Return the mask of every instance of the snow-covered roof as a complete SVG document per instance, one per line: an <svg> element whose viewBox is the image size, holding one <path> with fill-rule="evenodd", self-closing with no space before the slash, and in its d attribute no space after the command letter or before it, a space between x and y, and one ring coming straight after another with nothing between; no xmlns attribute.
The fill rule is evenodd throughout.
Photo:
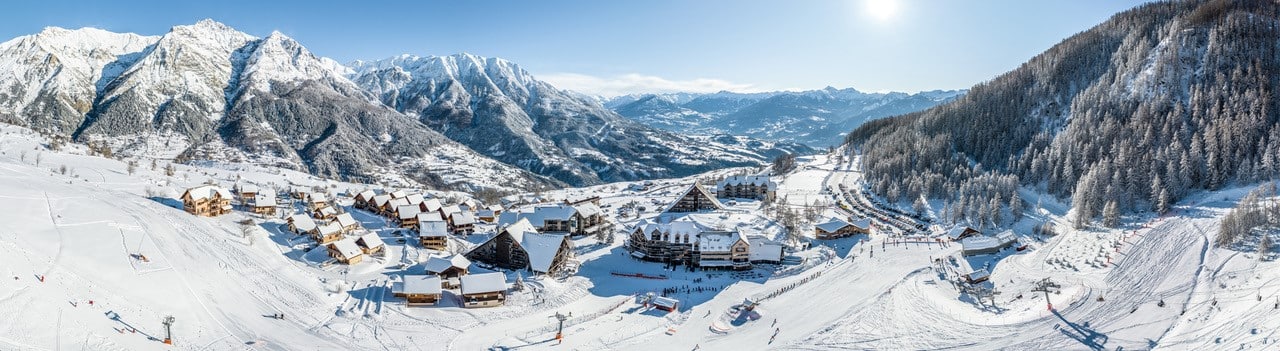
<svg viewBox="0 0 1280 351"><path fill-rule="evenodd" d="M563 242L568 238L564 235L539 233L533 225L526 219L522 219L507 227L501 231L508 233L525 251L529 260L530 268L539 272L548 272ZM496 236L488 240L495 240Z"/></svg>
<svg viewBox="0 0 1280 351"><path fill-rule="evenodd" d="M289 217L289 222L293 224L296 229L303 232L307 232L316 229L317 225L309 214L301 213L303 214L295 214Z"/></svg>
<svg viewBox="0 0 1280 351"><path fill-rule="evenodd" d="M585 202L578 205L573 206L576 211L580 216L584 217L588 217L597 215L602 213L600 207L590 202Z"/></svg>
<svg viewBox="0 0 1280 351"><path fill-rule="evenodd" d="M330 235L337 234L341 232L342 227L335 223L331 222L329 223L325 223L318 226L319 232L322 236L326 235Z"/></svg>
<svg viewBox="0 0 1280 351"><path fill-rule="evenodd" d="M372 200L372 198L376 196L376 193L372 190L366 190L364 191L359 193L355 196L368 201Z"/></svg>
<svg viewBox="0 0 1280 351"><path fill-rule="evenodd" d="M461 210L455 205L448 205L450 206L446 206L442 207L441 212L442 212L446 215L452 215L450 214L461 212Z"/></svg>
<svg viewBox="0 0 1280 351"><path fill-rule="evenodd" d="M420 236L429 237L444 237L448 236L448 230L447 223L441 220L419 221L419 232Z"/></svg>
<svg viewBox="0 0 1280 351"><path fill-rule="evenodd" d="M335 215L337 214L337 210L332 207L326 206L315 210L315 212L319 213L324 216Z"/></svg>
<svg viewBox="0 0 1280 351"><path fill-rule="evenodd" d="M420 208L416 205L404 205L396 207L396 211L400 220L415 218L421 212Z"/></svg>
<svg viewBox="0 0 1280 351"><path fill-rule="evenodd" d="M389 194L392 198L404 198L408 195L407 194L404 190L396 190L398 191L394 191Z"/></svg>
<svg viewBox="0 0 1280 351"><path fill-rule="evenodd" d="M193 188L187 189L185 193L195 200L199 200L212 198L216 195L225 199L230 199L232 196L228 190L223 188L211 185L203 185Z"/></svg>
<svg viewBox="0 0 1280 351"><path fill-rule="evenodd" d="M425 212L417 214L417 219L419 222L432 221L443 221L443 219L439 212Z"/></svg>
<svg viewBox="0 0 1280 351"><path fill-rule="evenodd" d="M414 194L408 195L406 198L411 205L417 205L423 203L425 200L422 194L418 194L416 193Z"/></svg>
<svg viewBox="0 0 1280 351"><path fill-rule="evenodd" d="M407 198L394 198L389 201L388 202L389 206L393 208L396 208L409 205L409 202Z"/></svg>
<svg viewBox="0 0 1280 351"><path fill-rule="evenodd" d="M665 308L670 309L675 309L679 301L673 298L660 296L652 298L652 304Z"/></svg>
<svg viewBox="0 0 1280 351"><path fill-rule="evenodd" d="M471 213L467 212L460 212L452 214L451 219L455 226L462 225L469 225L475 223L475 218Z"/></svg>
<svg viewBox="0 0 1280 351"><path fill-rule="evenodd" d="M433 256L424 263L425 270L430 273L440 273L452 267L456 267L466 269L470 267L471 261L462 255L453 255L447 258L440 256Z"/></svg>
<svg viewBox="0 0 1280 351"><path fill-rule="evenodd" d="M833 217L828 220L828 221L821 223L815 225L815 227L828 233L833 233L851 224L839 218Z"/></svg>
<svg viewBox="0 0 1280 351"><path fill-rule="evenodd" d="M968 278L975 281L983 279L989 277L990 273L985 269L979 269L974 271L967 274Z"/></svg>
<svg viewBox="0 0 1280 351"><path fill-rule="evenodd" d="M274 207L278 205L276 199L275 194L267 192L268 193L256 193L253 200L254 206L259 207Z"/></svg>
<svg viewBox="0 0 1280 351"><path fill-rule="evenodd" d="M472 294L494 292L506 292L506 276L498 272L492 272L490 273L471 274L460 277L461 293L465 295Z"/></svg>
<svg viewBox="0 0 1280 351"><path fill-rule="evenodd" d="M496 205L491 205L487 207L486 208L495 212L499 212L503 211L503 207L500 205L494 204Z"/></svg>
<svg viewBox="0 0 1280 351"><path fill-rule="evenodd" d="M741 236L738 232L704 232L699 237L698 241L699 251L706 252L726 252L730 251L731 247L740 240L747 241L745 237Z"/></svg>
<svg viewBox="0 0 1280 351"><path fill-rule="evenodd" d="M727 185L737 186L747 184L757 186L767 186L767 191L776 191L777 184L770 180L768 176L732 176L720 181L716 184L717 189L723 189Z"/></svg>
<svg viewBox="0 0 1280 351"><path fill-rule="evenodd" d="M438 211L442 206L439 199L427 199L422 202L421 205L425 212L433 212Z"/></svg>
<svg viewBox="0 0 1280 351"><path fill-rule="evenodd" d="M376 206L381 207L389 203L392 198L389 194L384 194L382 195L378 195L373 197L372 201Z"/></svg>
<svg viewBox="0 0 1280 351"><path fill-rule="evenodd" d="M781 261L783 257L783 244L767 240L762 237L754 237L750 239L750 248L749 253L750 261Z"/></svg>
<svg viewBox="0 0 1280 351"><path fill-rule="evenodd" d="M680 200L687 196L691 193L696 191L701 193L703 197L707 199L716 209L723 209L725 206L718 200L714 194L706 189L701 184L695 183L687 188L673 201L668 204L661 212L665 213L669 212L674 206L678 204Z"/></svg>
<svg viewBox="0 0 1280 351"><path fill-rule="evenodd" d="M573 206L560 204L556 205L543 205L516 211L503 212L499 217L498 221L499 225L510 225L522 219L526 220L536 227L544 227L547 220L568 221L578 210Z"/></svg>
<svg viewBox="0 0 1280 351"><path fill-rule="evenodd" d="M943 235L953 240L958 239L967 231L970 230L976 231L966 226L960 225L955 225Z"/></svg>
<svg viewBox="0 0 1280 351"><path fill-rule="evenodd" d="M321 193L317 193L313 192L314 193L309 193L307 196L308 201L314 203L319 202L323 202L327 201L326 197L325 195Z"/></svg>
<svg viewBox="0 0 1280 351"><path fill-rule="evenodd" d="M336 216L334 221L340 225L340 226L345 227L360 223L355 220L351 213L343 213Z"/></svg>
<svg viewBox="0 0 1280 351"><path fill-rule="evenodd" d="M679 238L683 236L689 237L691 242L696 239L698 235L713 229L702 224L698 223L689 217L682 217L667 223L661 223L648 219L644 219L638 222L635 228L639 229L647 236L655 231L668 234L667 241L673 243L680 242Z"/></svg>
<svg viewBox="0 0 1280 351"><path fill-rule="evenodd" d="M1016 241L1016 236L1010 231L1000 233L996 236L976 235L965 238L960 241L963 251L974 251L1000 249Z"/></svg>
<svg viewBox="0 0 1280 351"><path fill-rule="evenodd" d="M371 248L369 249L385 246L383 241L375 232L371 232L360 236L357 240L358 242L362 242L366 248Z"/></svg>
<svg viewBox="0 0 1280 351"><path fill-rule="evenodd" d="M489 209L482 209L477 212L477 216L480 217L493 217L494 215L494 211Z"/></svg>
<svg viewBox="0 0 1280 351"><path fill-rule="evenodd" d="M362 252L353 239L349 238L345 238L328 244L341 255L345 259L350 259L362 254Z"/></svg>
<svg viewBox="0 0 1280 351"><path fill-rule="evenodd" d="M441 280L438 276L432 275L404 275L403 290L400 292L407 294L426 294L430 295L441 294L442 290Z"/></svg>
<svg viewBox="0 0 1280 351"><path fill-rule="evenodd" d="M868 218L862 218L848 223L854 226L860 228L864 230L869 230L871 225L871 220Z"/></svg>
<svg viewBox="0 0 1280 351"><path fill-rule="evenodd" d="M236 190L240 193L255 193L259 192L259 187L255 185L251 184L237 184Z"/></svg>

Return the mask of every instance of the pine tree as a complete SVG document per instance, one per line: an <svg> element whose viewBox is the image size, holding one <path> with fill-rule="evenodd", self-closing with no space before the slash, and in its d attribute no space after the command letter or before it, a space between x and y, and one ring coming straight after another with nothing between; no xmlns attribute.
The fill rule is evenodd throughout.
<svg viewBox="0 0 1280 351"><path fill-rule="evenodd" d="M1155 209L1157 213L1162 215L1168 213L1171 209L1171 198L1169 193L1167 189L1161 189L1157 200Z"/></svg>
<svg viewBox="0 0 1280 351"><path fill-rule="evenodd" d="M1012 220L1016 222L1018 220L1022 218L1024 209L1022 200L1016 190L1011 196L1009 205L1011 216L1013 217Z"/></svg>
<svg viewBox="0 0 1280 351"><path fill-rule="evenodd" d="M1118 226L1120 222L1120 213L1117 202L1113 200L1106 202L1103 212L1103 225L1110 228L1114 228Z"/></svg>

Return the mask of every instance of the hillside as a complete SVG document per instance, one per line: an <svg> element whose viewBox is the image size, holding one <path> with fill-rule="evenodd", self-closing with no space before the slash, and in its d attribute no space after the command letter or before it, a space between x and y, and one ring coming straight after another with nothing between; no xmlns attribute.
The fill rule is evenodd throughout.
<svg viewBox="0 0 1280 351"><path fill-rule="evenodd" d="M870 189L895 201L909 201L921 195L949 201L955 218L981 224L990 222L989 210L978 209L990 198L970 197L994 178L1013 177L1015 183L1071 200L1079 216L1076 226L1086 225L1100 214L1153 210L1164 213L1172 203L1199 189L1219 189L1232 184L1248 184L1280 175L1280 90L1280 57L1276 54L1280 41L1280 4L1263 1L1179 1L1146 4L1119 14L1096 27L1073 36L1012 71L977 86L956 101L918 113L871 122L852 132L847 141L865 151Z"/></svg>
<svg viewBox="0 0 1280 351"><path fill-rule="evenodd" d="M824 147L840 143L845 133L869 120L919 111L953 99L965 91L930 91L913 94L899 93L864 93L852 88L838 89L829 87L819 90L793 92L739 93L724 92L707 94L678 93L619 96L606 101L605 105L623 116L645 124L673 131L691 131L699 133L723 133L748 136L765 140L796 142L817 147Z"/></svg>

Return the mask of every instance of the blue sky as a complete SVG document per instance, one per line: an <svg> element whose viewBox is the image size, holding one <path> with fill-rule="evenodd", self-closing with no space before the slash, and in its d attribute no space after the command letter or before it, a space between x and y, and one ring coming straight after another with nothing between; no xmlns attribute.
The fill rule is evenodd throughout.
<svg viewBox="0 0 1280 351"><path fill-rule="evenodd" d="M1000 0L974 1L915 0L775 1L735 0L674 1L494 1L135 1L120 3L101 1L52 1L7 3L0 17L0 37L7 38L34 33L47 26L74 28L89 26L115 31L159 35L174 26L211 18L260 37L276 29L296 39L317 54L342 61L383 58L399 54L442 55L463 52L510 59L542 79L566 88L607 95L681 90L685 91L815 89L827 86L853 87L866 91L910 91L965 88L1009 70L1056 43L1142 1L1080 0L1076 1Z"/></svg>

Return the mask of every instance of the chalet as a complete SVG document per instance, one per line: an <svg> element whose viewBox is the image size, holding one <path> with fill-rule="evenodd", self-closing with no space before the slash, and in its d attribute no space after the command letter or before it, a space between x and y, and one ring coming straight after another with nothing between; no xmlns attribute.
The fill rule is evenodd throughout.
<svg viewBox="0 0 1280 351"><path fill-rule="evenodd" d="M292 186L289 191L291 197L298 200L302 200L306 199L308 195L311 191L307 187L299 186Z"/></svg>
<svg viewBox="0 0 1280 351"><path fill-rule="evenodd" d="M260 189L255 185L249 184L237 183L235 190L236 194L239 196L241 203L247 203L252 200L260 193Z"/></svg>
<svg viewBox="0 0 1280 351"><path fill-rule="evenodd" d="M833 217L827 221L815 225L815 238L821 240L825 240L841 238L859 234L869 234L869 230L868 225L869 221L858 221L858 224L851 223L839 218Z"/></svg>
<svg viewBox="0 0 1280 351"><path fill-rule="evenodd" d="M987 281L990 277L990 273L985 269L979 269L964 275L965 280L969 283L975 284Z"/></svg>
<svg viewBox="0 0 1280 351"><path fill-rule="evenodd" d="M416 206L422 204L425 200L424 195L416 193L410 194L405 197L409 205L414 205Z"/></svg>
<svg viewBox="0 0 1280 351"><path fill-rule="evenodd" d="M460 278L460 291L464 308L494 307L502 305L505 301L505 297L507 288L505 275L496 271L491 273L473 274L464 276Z"/></svg>
<svg viewBox="0 0 1280 351"><path fill-rule="evenodd" d="M498 225L509 225L525 218L539 231L547 233L566 233L574 236L593 235L603 231L612 230L613 224L604 217L603 210L591 203L585 203L574 206L564 204L536 206L532 208L514 212L507 212L498 216Z"/></svg>
<svg viewBox="0 0 1280 351"><path fill-rule="evenodd" d="M402 190L398 190L390 193L390 196L394 199L405 198L409 195L406 191Z"/></svg>
<svg viewBox="0 0 1280 351"><path fill-rule="evenodd" d="M211 185L204 185L188 189L182 194L181 198L185 211L193 215L210 217L217 216L231 212L232 208L230 202L232 198L232 193L223 188Z"/></svg>
<svg viewBox="0 0 1280 351"><path fill-rule="evenodd" d="M440 212L442 216L446 221L450 221L453 214L462 212L458 206L454 205L450 205L448 206L444 206L440 208Z"/></svg>
<svg viewBox="0 0 1280 351"><path fill-rule="evenodd" d="M693 221L686 217L675 220L668 223L658 223L646 218L640 221L630 235L629 246L632 255L637 258L649 261L662 262L688 263L693 257L693 245L702 233L711 229Z"/></svg>
<svg viewBox="0 0 1280 351"><path fill-rule="evenodd" d="M447 223L442 220L429 220L419 222L419 237L420 243L424 248L442 251L447 250L448 232L448 228Z"/></svg>
<svg viewBox="0 0 1280 351"><path fill-rule="evenodd" d="M413 228L417 226L418 222L417 216L421 213L420 207L416 205L411 205L407 204L396 207L395 212L401 228Z"/></svg>
<svg viewBox="0 0 1280 351"><path fill-rule="evenodd" d="M526 269L536 273L554 274L563 270L573 255L573 246L567 235L558 234L541 234L524 218L516 223L502 229L499 233L467 253L466 257L474 261L480 261L508 269Z"/></svg>
<svg viewBox="0 0 1280 351"><path fill-rule="evenodd" d="M278 204L276 200L275 194L268 192L264 193L258 193L251 198L252 200L249 206L251 211L258 214L266 216L275 216Z"/></svg>
<svg viewBox="0 0 1280 351"><path fill-rule="evenodd" d="M328 223L320 224L311 234L313 240L322 245L331 243L337 241L342 238L343 232L341 227L336 223Z"/></svg>
<svg viewBox="0 0 1280 351"><path fill-rule="evenodd" d="M365 255L371 255L377 253L382 252L385 246L384 243L376 233L372 232L360 236L354 241Z"/></svg>
<svg viewBox="0 0 1280 351"><path fill-rule="evenodd" d="M747 238L736 232L713 231L715 232L705 232L700 235L694 246L694 262L703 269L726 269L743 270L751 268L750 255L750 244Z"/></svg>
<svg viewBox="0 0 1280 351"><path fill-rule="evenodd" d="M732 176L718 182L716 186L717 192L717 196L721 198L736 198L755 199L767 202L772 201L776 195L777 184L770 180L768 176Z"/></svg>
<svg viewBox="0 0 1280 351"><path fill-rule="evenodd" d="M372 201L367 209L369 211L384 215L392 210L389 206L391 196L387 194L383 194L374 196Z"/></svg>
<svg viewBox="0 0 1280 351"><path fill-rule="evenodd" d="M1000 251L1016 244L1017 238L1015 234L1010 230L1006 230L993 236L978 235L970 236L960 240L963 256L972 256L998 253Z"/></svg>
<svg viewBox="0 0 1280 351"><path fill-rule="evenodd" d="M317 208L313 208L312 212L312 216L317 219L322 220L333 220L339 213L334 207L323 205Z"/></svg>
<svg viewBox="0 0 1280 351"><path fill-rule="evenodd" d="M404 275L403 282L393 283L393 296L405 299L408 306L432 306L437 304L442 296L442 289L441 280L438 276L430 275Z"/></svg>
<svg viewBox="0 0 1280 351"><path fill-rule="evenodd" d="M679 300L673 298L662 296L658 296L653 298L650 302L654 308L660 310L670 312L675 312L678 308Z"/></svg>
<svg viewBox="0 0 1280 351"><path fill-rule="evenodd" d="M289 227L289 230L299 235L312 234L316 231L318 227L312 217L302 213L289 216L286 221Z"/></svg>
<svg viewBox="0 0 1280 351"><path fill-rule="evenodd" d="M307 200L308 208L313 210L328 206L329 205L329 201L323 193L312 192L307 195Z"/></svg>
<svg viewBox="0 0 1280 351"><path fill-rule="evenodd" d="M377 194L372 190L366 190L361 192L354 196L354 203L355 207L368 210L372 208L372 203L373 199Z"/></svg>
<svg viewBox="0 0 1280 351"><path fill-rule="evenodd" d="M945 238L953 241L957 241L973 236L981 235L982 233L975 229L965 226L961 225L957 225L952 228L943 234Z"/></svg>
<svg viewBox="0 0 1280 351"><path fill-rule="evenodd" d="M494 211L486 208L484 209L480 209L476 214L476 220L491 223L496 222L497 216Z"/></svg>
<svg viewBox="0 0 1280 351"><path fill-rule="evenodd" d="M334 217L333 222L337 223L341 227L343 232L350 232L356 230L361 229L360 223L356 220L354 218L351 213L341 213Z"/></svg>
<svg viewBox="0 0 1280 351"><path fill-rule="evenodd" d="M723 208L723 205L708 191L700 184L695 183L688 188L670 205L662 212L671 213L696 212L718 210Z"/></svg>
<svg viewBox="0 0 1280 351"><path fill-rule="evenodd" d="M781 264L784 256L785 258L784 245L781 243L770 241L763 237L752 237L748 240L750 244L749 255L750 262L754 264Z"/></svg>
<svg viewBox="0 0 1280 351"><path fill-rule="evenodd" d="M388 217L395 218L398 213L399 208L403 206L409 206L409 199L401 197L403 198L394 198L387 202L388 213L386 214Z"/></svg>
<svg viewBox="0 0 1280 351"><path fill-rule="evenodd" d="M451 231L456 234L471 234L474 230L475 218L470 212L459 212L451 214L449 223L451 228Z"/></svg>
<svg viewBox="0 0 1280 351"><path fill-rule="evenodd" d="M425 213L440 213L443 219L445 217L441 211L442 205L438 199L427 199L419 204L420 212Z"/></svg>
<svg viewBox="0 0 1280 351"><path fill-rule="evenodd" d="M480 208L479 204L476 200L468 198L464 200L458 204L459 209L464 212L474 212Z"/></svg>
<svg viewBox="0 0 1280 351"><path fill-rule="evenodd" d="M461 255L453 255L447 258L439 256L432 257L425 262L424 267L427 273L439 276L442 279L443 287L451 289L457 288L460 283L460 278L468 274L471 264L470 260Z"/></svg>
<svg viewBox="0 0 1280 351"><path fill-rule="evenodd" d="M330 243L326 246L329 256L337 260L338 262L350 265L360 263L363 258L362 250L358 246L352 239L348 238L346 239L338 240Z"/></svg>

